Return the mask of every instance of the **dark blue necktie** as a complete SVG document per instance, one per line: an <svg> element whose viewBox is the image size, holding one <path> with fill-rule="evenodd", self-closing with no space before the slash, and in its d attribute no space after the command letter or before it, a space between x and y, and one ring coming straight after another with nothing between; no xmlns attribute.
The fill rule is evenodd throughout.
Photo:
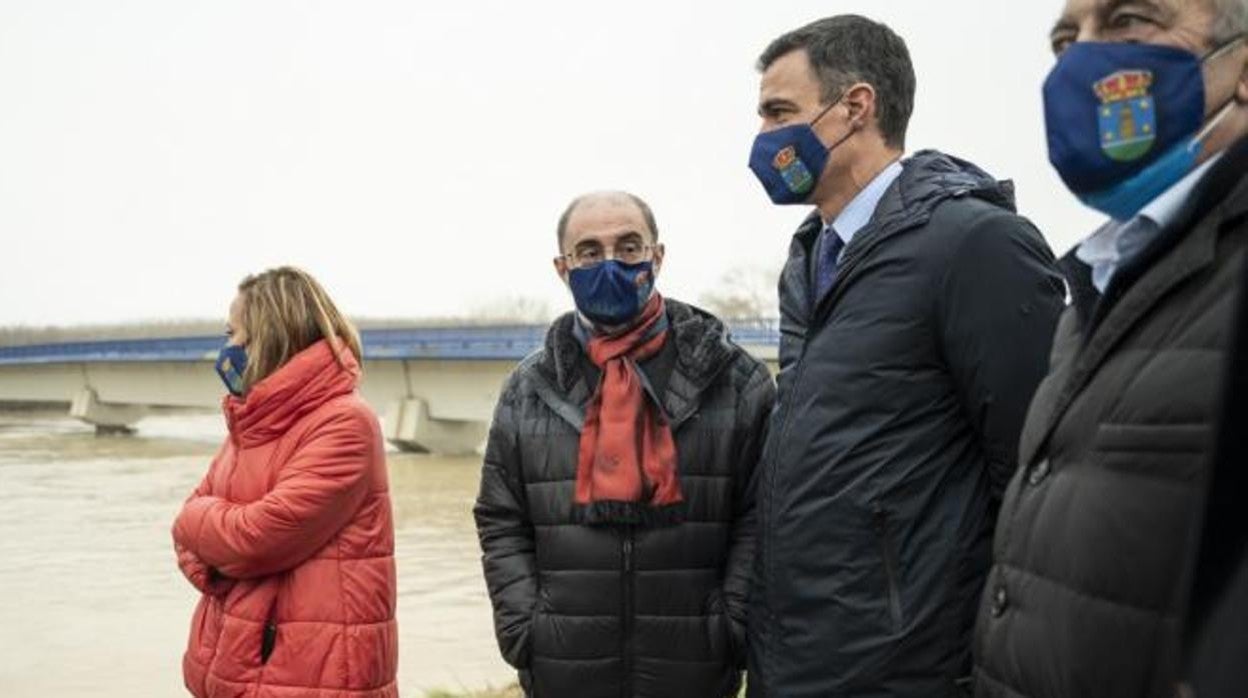
<svg viewBox="0 0 1248 698"><path fill-rule="evenodd" d="M820 302L832 287L835 281L839 265L840 252L845 248L845 242L830 224L821 234L820 253L816 270L816 292L815 303Z"/></svg>

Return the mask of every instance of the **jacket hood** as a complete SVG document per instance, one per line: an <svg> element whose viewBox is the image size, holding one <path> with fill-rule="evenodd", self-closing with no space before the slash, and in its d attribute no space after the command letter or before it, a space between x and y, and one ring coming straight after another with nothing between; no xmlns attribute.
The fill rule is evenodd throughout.
<svg viewBox="0 0 1248 698"><path fill-rule="evenodd" d="M337 342L337 357L328 340L321 340L296 355L272 374L257 383L242 398L227 394L222 404L231 436L242 446L249 447L265 443L282 435L301 419L334 398L351 393L356 389L361 371L355 356L341 342Z"/></svg>
<svg viewBox="0 0 1248 698"><path fill-rule="evenodd" d="M940 202L950 198L971 196L1012 212L1016 212L1014 187L1012 181L999 181L974 164L956 157L933 150L925 150L919 152L903 163L900 191L906 209L930 209Z"/></svg>

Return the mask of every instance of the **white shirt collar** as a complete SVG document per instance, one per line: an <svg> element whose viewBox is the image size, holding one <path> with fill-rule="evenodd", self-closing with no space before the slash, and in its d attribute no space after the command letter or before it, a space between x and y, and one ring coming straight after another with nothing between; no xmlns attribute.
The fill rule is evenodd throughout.
<svg viewBox="0 0 1248 698"><path fill-rule="evenodd" d="M869 223L882 198L890 186L902 173L903 167L900 161L894 161L872 179L850 202L832 222L832 226L844 243L848 245L856 234Z"/></svg>
<svg viewBox="0 0 1248 698"><path fill-rule="evenodd" d="M1095 287L1102 293L1106 291L1114 274L1123 261L1144 246L1148 241L1139 239L1143 235L1151 235L1171 224L1181 212L1183 206L1207 171L1223 156L1219 153L1202 164L1146 205L1134 218L1123 222L1111 221L1104 225L1083 241L1076 250L1076 257L1092 268L1092 280Z"/></svg>
<svg viewBox="0 0 1248 698"><path fill-rule="evenodd" d="M1143 208L1138 215L1149 219L1159 227L1164 228L1175 220L1180 212L1182 207L1206 172L1221 159L1223 153L1218 153L1189 173L1182 179L1157 197Z"/></svg>

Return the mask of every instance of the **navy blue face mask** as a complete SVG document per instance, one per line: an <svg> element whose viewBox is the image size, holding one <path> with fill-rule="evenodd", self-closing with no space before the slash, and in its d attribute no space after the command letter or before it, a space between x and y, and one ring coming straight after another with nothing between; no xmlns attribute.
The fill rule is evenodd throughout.
<svg viewBox="0 0 1248 698"><path fill-rule="evenodd" d="M247 363L247 356L245 350L241 345L227 344L220 351L215 366L216 371L231 394L241 397L244 392L243 376Z"/></svg>
<svg viewBox="0 0 1248 698"><path fill-rule="evenodd" d="M855 127L830 147L825 147L812 127L837 104L841 101L843 95L830 104L809 123L794 124L757 134L750 155L749 166L764 187L773 203L781 205L806 203L824 171L831 152L857 131Z"/></svg>
<svg viewBox="0 0 1248 698"><path fill-rule="evenodd" d="M653 265L650 261L627 265L612 258L591 266L569 270L569 285L577 308L586 318L599 325L611 327L625 324L638 316L649 299L654 286Z"/></svg>
<svg viewBox="0 0 1248 698"><path fill-rule="evenodd" d="M1203 139L1217 123L1216 118L1205 127L1205 91L1201 64L1237 41L1238 37L1202 58L1182 49L1146 44L1076 42L1063 53L1043 86L1050 161L1070 190L1086 204L1122 221L1134 217L1141 209L1195 168Z"/></svg>

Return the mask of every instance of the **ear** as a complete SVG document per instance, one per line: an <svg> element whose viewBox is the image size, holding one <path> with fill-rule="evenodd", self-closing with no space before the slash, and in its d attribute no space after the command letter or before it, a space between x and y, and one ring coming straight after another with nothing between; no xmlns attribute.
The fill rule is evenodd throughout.
<svg viewBox="0 0 1248 698"><path fill-rule="evenodd" d="M1238 104L1243 105L1248 104L1248 57L1246 57L1236 84L1235 98ZM1248 55L1248 49L1241 49L1241 53Z"/></svg>
<svg viewBox="0 0 1248 698"><path fill-rule="evenodd" d="M848 111L851 124L855 130L861 130L873 122L876 114L876 91L870 84L861 82L853 85L848 88L842 101Z"/></svg>
<svg viewBox="0 0 1248 698"><path fill-rule="evenodd" d="M665 246L661 243L654 245L652 264L652 276L656 279L661 269L665 253Z"/></svg>
<svg viewBox="0 0 1248 698"><path fill-rule="evenodd" d="M568 281L569 270L567 264L566 258L562 256L558 256L553 259L553 265L557 274L566 285Z"/></svg>

